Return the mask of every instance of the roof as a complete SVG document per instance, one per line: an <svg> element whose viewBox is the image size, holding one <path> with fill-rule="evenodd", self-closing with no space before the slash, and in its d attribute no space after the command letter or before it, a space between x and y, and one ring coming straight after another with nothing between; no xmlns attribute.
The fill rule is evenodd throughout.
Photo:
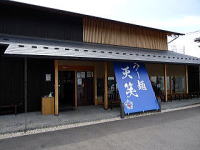
<svg viewBox="0 0 200 150"><path fill-rule="evenodd" d="M161 63L189 64L200 64L200 60L199 58L186 55L166 50L156 50L132 47L117 46L98 44L80 42L49 40L20 37L16 37L4 35L0 35L0 43L9 45L4 54L9 55L13 55L33 57L33 56L42 57L52 57L58 59L76 59L99 60L122 61L138 61L142 62Z"/></svg>
<svg viewBox="0 0 200 150"><path fill-rule="evenodd" d="M44 7L31 4L21 3L23 2L17 2L9 0L1 0L0 3L1 4L5 4L19 6L29 8L34 8L38 10L41 10L46 11L50 13L66 15L75 16L83 18L86 17L90 17L103 20L109 21L122 24L126 24L138 27L140 27L144 28L158 31L166 33L168 35L185 35L182 33L180 33L166 30L158 29L150 27L148 27L140 25L133 24L125 22L113 20L99 17L88 15L77 13L67 11L51 8Z"/></svg>

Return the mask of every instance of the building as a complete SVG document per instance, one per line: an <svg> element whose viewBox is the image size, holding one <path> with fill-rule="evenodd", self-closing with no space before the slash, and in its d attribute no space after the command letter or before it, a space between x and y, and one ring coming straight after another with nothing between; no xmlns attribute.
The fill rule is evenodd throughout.
<svg viewBox="0 0 200 150"><path fill-rule="evenodd" d="M111 99L118 99L115 77L114 76L113 62L117 61L140 62L144 62L147 69L157 95L165 101L171 100L173 96L184 96L190 93L199 92L199 58L168 51L167 36L173 35L178 36L183 34L174 32L146 27L102 18L69 12L16 2L10 1L1 1L0 4L0 48L1 52L0 63L1 76L0 81L0 108L5 108L15 106L25 108L25 111L37 111L41 109L41 98L53 92L55 99L55 114L59 114L59 111L69 106L75 108L84 105L101 105L108 110Z"/></svg>

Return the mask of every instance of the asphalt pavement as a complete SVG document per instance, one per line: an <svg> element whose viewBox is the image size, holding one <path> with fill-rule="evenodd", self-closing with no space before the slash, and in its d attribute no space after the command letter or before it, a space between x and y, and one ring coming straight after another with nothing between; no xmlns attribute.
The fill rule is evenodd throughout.
<svg viewBox="0 0 200 150"><path fill-rule="evenodd" d="M0 149L5 150L12 150L16 149L23 150L41 150L39 149L50 150L94 150L200 150L200 107L171 112L164 113L136 118L117 121L81 127L57 131L38 134L19 137L8 139L0 140Z"/></svg>

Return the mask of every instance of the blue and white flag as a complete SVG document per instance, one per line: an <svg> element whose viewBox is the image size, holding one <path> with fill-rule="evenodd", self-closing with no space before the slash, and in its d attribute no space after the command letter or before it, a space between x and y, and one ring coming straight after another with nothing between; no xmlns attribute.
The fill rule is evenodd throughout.
<svg viewBox="0 0 200 150"><path fill-rule="evenodd" d="M140 63L139 63L138 63L116 62L118 63L114 63L114 67L117 84L121 100L121 101L124 105L124 110L125 114L147 111L152 110L160 110L159 105L154 92L147 72L144 66L144 64Z"/></svg>

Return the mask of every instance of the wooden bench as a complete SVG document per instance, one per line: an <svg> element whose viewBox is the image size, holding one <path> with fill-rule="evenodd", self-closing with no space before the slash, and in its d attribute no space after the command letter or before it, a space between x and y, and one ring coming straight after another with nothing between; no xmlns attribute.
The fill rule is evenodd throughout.
<svg viewBox="0 0 200 150"><path fill-rule="evenodd" d="M118 94L109 94L108 97L109 102L109 106L111 109L115 106L120 106L120 99Z"/></svg>
<svg viewBox="0 0 200 150"><path fill-rule="evenodd" d="M12 104L0 105L0 109L3 109L5 111L0 111L0 114L4 114L1 112L8 113L14 113L16 115L18 111L17 112L18 108L18 107L22 106L22 103L17 103L19 104Z"/></svg>
<svg viewBox="0 0 200 150"><path fill-rule="evenodd" d="M199 98L200 96L200 92L190 92L189 94L191 98Z"/></svg>
<svg viewBox="0 0 200 150"><path fill-rule="evenodd" d="M169 94L167 95L168 101L179 100L184 99L188 99L192 97L196 97L194 95L194 93L191 97L191 94L181 93L176 93L172 94ZM163 94L161 95L160 96L161 100L164 101L165 101L165 95Z"/></svg>

